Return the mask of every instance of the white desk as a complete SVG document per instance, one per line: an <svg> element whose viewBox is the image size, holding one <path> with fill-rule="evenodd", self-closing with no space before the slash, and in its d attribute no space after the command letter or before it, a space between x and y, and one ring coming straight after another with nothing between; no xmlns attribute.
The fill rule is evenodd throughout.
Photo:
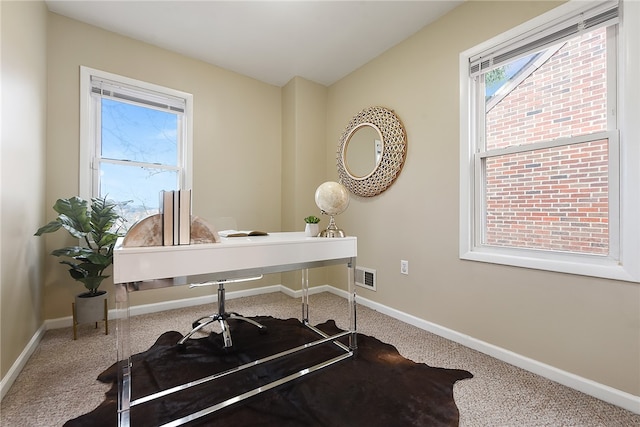
<svg viewBox="0 0 640 427"><path fill-rule="evenodd" d="M137 247L122 247L122 238L117 243L114 252L113 276L116 287L116 329L118 362L118 421L120 426L129 426L129 412L131 407L170 394L171 390L131 401L131 360L129 325L129 293L174 285L172 281L158 279L188 277L190 283L206 280L230 279L255 275L297 270L302 270L302 322L321 336L319 340L297 349L247 364L252 366L326 342L334 341L345 351L343 355L242 394L212 407L205 408L191 415L165 425L177 426L206 415L231 404L290 381L354 355L356 350L355 273L358 240L354 237L334 238L306 237L301 233L272 233L268 236L223 238L221 243L175 246ZM349 331L329 337L308 323L308 269L335 264L348 264L349 314ZM335 339L349 335L349 346L338 344ZM216 380L215 376L201 380L204 381ZM182 385L180 391L190 385ZM245 369L245 364L237 369Z"/></svg>

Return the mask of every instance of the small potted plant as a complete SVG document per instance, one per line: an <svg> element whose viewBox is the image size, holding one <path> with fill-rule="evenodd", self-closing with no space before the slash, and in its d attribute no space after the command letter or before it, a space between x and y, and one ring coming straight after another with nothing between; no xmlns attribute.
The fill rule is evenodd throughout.
<svg viewBox="0 0 640 427"><path fill-rule="evenodd" d="M304 217L305 224L306 222L305 229L305 235L310 237L314 237L318 236L319 232L319 225L320 219L317 217L312 215L305 218Z"/></svg>
<svg viewBox="0 0 640 427"><path fill-rule="evenodd" d="M58 213L58 217L39 229L34 235L38 236L64 229L73 237L80 239L82 246L69 246L52 251L51 255L64 258L60 263L68 266L70 276L75 280L83 284L87 291L76 295L75 302L73 306L74 330L74 340L76 337L76 325L80 323L91 323L105 320L106 334L108 331L106 302L107 292L98 288L108 276L103 273L113 262L113 251L117 238L123 235L120 231L123 219L117 212L118 204L103 198L92 198L90 208L87 201L75 196L67 199L58 199L52 208Z"/></svg>

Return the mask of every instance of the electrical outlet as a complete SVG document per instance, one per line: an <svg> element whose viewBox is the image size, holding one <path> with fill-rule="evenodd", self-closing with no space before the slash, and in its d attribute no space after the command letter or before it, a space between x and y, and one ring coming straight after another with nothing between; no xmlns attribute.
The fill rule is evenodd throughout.
<svg viewBox="0 0 640 427"><path fill-rule="evenodd" d="M409 264L407 260L401 260L401 271L400 269L401 274L409 275L407 274L409 274L408 267L409 269Z"/></svg>

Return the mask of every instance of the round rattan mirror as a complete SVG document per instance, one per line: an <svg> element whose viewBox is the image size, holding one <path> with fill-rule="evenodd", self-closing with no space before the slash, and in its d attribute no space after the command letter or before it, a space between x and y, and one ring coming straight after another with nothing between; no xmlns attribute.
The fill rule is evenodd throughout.
<svg viewBox="0 0 640 427"><path fill-rule="evenodd" d="M340 181L349 191L358 196L371 197L379 194L386 190L395 180L401 171L406 154L406 135L403 125L393 111L382 107L370 107L364 109L354 116L345 129L340 139L337 156L337 167Z"/></svg>

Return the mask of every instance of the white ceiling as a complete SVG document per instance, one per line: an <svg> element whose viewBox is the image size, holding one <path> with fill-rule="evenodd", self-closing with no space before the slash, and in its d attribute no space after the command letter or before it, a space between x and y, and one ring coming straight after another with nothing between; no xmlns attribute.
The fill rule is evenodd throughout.
<svg viewBox="0 0 640 427"><path fill-rule="evenodd" d="M77 0L66 1L46 0L50 11L240 73L277 86L283 86L295 75L325 85L332 84L461 4L465 0L391 1L188 1L166 0L127 1Z"/></svg>

